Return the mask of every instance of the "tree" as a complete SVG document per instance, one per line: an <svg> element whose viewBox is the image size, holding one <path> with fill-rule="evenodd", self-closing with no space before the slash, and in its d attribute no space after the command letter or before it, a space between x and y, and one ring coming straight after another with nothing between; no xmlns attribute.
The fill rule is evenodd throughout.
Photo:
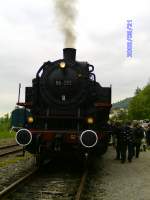
<svg viewBox="0 0 150 200"><path fill-rule="evenodd" d="M113 114L111 116L111 120L114 121L121 121L125 122L128 121L128 110L126 109L120 108L122 109L114 109L111 114Z"/></svg>
<svg viewBox="0 0 150 200"><path fill-rule="evenodd" d="M142 90L138 87L137 87L135 91L135 95L138 95Z"/></svg>
<svg viewBox="0 0 150 200"><path fill-rule="evenodd" d="M147 85L147 86L143 88L140 92L135 93L135 95L129 104L129 108L128 110L130 119L134 120L135 119L139 120L144 119L148 119L146 118L150 119L150 84Z"/></svg>
<svg viewBox="0 0 150 200"><path fill-rule="evenodd" d="M10 118L8 113L3 116L5 117L1 117L0 120L0 131L4 131L9 130L10 126Z"/></svg>

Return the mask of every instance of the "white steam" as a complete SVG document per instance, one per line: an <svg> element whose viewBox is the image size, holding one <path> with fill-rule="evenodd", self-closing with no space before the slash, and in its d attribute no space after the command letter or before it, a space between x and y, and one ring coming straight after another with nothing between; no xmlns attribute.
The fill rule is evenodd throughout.
<svg viewBox="0 0 150 200"><path fill-rule="evenodd" d="M55 18L58 23L59 28L64 37L64 43L65 47L75 47L76 37L75 31L74 29L77 13L76 8L75 4L76 5L77 0L54 0L55 9L55 13L56 17Z"/></svg>

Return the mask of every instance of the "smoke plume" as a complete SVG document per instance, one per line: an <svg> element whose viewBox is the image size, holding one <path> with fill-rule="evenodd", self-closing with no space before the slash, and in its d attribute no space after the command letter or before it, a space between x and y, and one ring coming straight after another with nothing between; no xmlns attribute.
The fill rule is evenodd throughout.
<svg viewBox="0 0 150 200"><path fill-rule="evenodd" d="M62 33L64 37L64 43L65 47L75 47L76 36L74 28L75 24L75 22L77 14L75 5L77 1L78 0L54 0L55 9L56 19L56 20L58 23L59 28Z"/></svg>

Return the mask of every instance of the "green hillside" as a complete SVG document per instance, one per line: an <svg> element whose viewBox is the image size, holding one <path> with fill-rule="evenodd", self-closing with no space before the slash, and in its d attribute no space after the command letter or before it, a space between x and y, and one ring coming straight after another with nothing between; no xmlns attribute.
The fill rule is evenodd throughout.
<svg viewBox="0 0 150 200"><path fill-rule="evenodd" d="M127 109L130 101L132 100L132 97L128 98L127 98L118 102L112 104L112 109L121 108Z"/></svg>

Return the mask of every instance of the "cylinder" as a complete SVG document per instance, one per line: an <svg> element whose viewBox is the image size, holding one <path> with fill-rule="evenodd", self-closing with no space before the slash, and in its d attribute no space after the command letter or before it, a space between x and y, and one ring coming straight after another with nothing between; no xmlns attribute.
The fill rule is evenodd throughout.
<svg viewBox="0 0 150 200"><path fill-rule="evenodd" d="M83 147L84 146L86 148L90 148L94 147L97 143L98 139L98 137L95 131L91 130L85 130L85 132L84 130L80 136L80 141Z"/></svg>
<svg viewBox="0 0 150 200"><path fill-rule="evenodd" d="M72 48L64 48L63 51L63 57L66 62L66 63L73 64L75 62L76 58L76 49Z"/></svg>
<svg viewBox="0 0 150 200"><path fill-rule="evenodd" d="M30 144L32 140L32 136L31 132L27 129L20 129L16 134L16 140L17 144L19 144L21 146L26 146Z"/></svg>

